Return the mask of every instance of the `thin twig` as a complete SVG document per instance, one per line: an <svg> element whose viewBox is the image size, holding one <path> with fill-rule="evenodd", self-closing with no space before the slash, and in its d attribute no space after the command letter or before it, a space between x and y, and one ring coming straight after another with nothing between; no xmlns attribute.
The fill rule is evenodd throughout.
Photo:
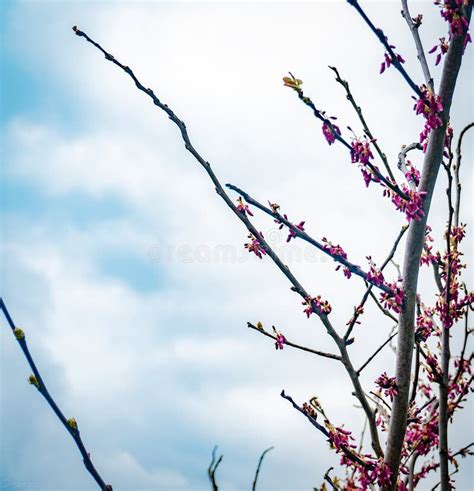
<svg viewBox="0 0 474 491"><path fill-rule="evenodd" d="M285 391L283 390L280 395L291 403L293 407L307 418L310 423L328 438L330 438L330 434L323 425L319 424L316 419L312 417L301 407L295 403L291 396L286 395ZM348 446L341 445L341 448L345 455L351 460L365 467L367 466L367 463L363 460L352 450Z"/></svg>
<svg viewBox="0 0 474 491"><path fill-rule="evenodd" d="M324 475L324 480L328 482L332 488L333 489L337 491L338 489L336 485L334 483L332 479L329 474L333 469L333 467L330 467L326 472Z"/></svg>
<svg viewBox="0 0 474 491"><path fill-rule="evenodd" d="M396 181L387 159L386 155L381 149L369 128L365 119L361 108L356 102L350 89L349 83L341 78L339 73L336 67L329 66L330 69L335 73L336 77L336 81L345 89L346 93L346 97L349 101L355 110L364 129L365 133L370 140L376 150L386 169L389 176L394 183Z"/></svg>
<svg viewBox="0 0 474 491"><path fill-rule="evenodd" d="M413 36L417 52L417 57L420 63L422 69L426 84L433 93L434 89L433 79L430 72L418 30L420 25L414 22L410 14L407 0L401 0L402 6L402 10L401 12Z"/></svg>
<svg viewBox="0 0 474 491"><path fill-rule="evenodd" d="M285 345L304 351L323 357L336 360L341 362L341 356L335 354L329 353L324 352L293 343L286 339L284 343ZM262 328L260 328L253 324L248 321L247 327L252 329L276 341L278 337L266 331Z"/></svg>
<svg viewBox="0 0 474 491"><path fill-rule="evenodd" d="M357 374L360 375L360 374L380 352L385 346L389 344L392 339L399 333L395 332L387 338L387 340L380 346L377 349L366 361L357 371Z"/></svg>
<svg viewBox="0 0 474 491"><path fill-rule="evenodd" d="M29 382L37 388L38 392L42 395L67 431L70 434L79 450L83 459L84 466L91 475L102 491L112 491L112 486L106 483L95 468L81 438L77 423L74 418L66 418L49 392L27 346L26 337L24 331L15 325L2 298L0 298L0 307L33 373L29 378Z"/></svg>
<svg viewBox="0 0 474 491"><path fill-rule="evenodd" d="M216 473L218 467L222 461L224 455L220 455L217 459L216 456L217 447L216 445L213 449L212 454L212 459L210 464L208 468L208 476L212 486L212 491L218 491L218 485L217 485L215 473Z"/></svg>
<svg viewBox="0 0 474 491"><path fill-rule="evenodd" d="M261 467L263 460L267 453L271 451L274 447L273 446L264 450L261 455L259 459L258 465L256 471L252 487L252 491L255 491L256 489L257 482Z"/></svg>
<svg viewBox="0 0 474 491"><path fill-rule="evenodd" d="M376 305L383 314L388 317L395 322L398 323L398 319L386 309L383 307L377 298L373 293L373 292L368 293L373 300Z"/></svg>

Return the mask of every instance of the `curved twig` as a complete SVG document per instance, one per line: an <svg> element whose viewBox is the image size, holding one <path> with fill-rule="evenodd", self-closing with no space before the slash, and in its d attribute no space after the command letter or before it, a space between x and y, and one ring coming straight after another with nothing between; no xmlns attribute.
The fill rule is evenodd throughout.
<svg viewBox="0 0 474 491"><path fill-rule="evenodd" d="M341 362L341 356L335 354L329 353L324 352L293 343L286 339L284 343L285 345L304 351L323 357L336 360ZM277 337L266 331L249 322L248 321L247 327L252 329L276 341Z"/></svg>
<svg viewBox="0 0 474 491"><path fill-rule="evenodd" d="M267 453L271 451L274 447L273 446L264 450L261 455L259 459L258 465L256 471L254 479L252 486L252 491L256 491L256 486L262 463Z"/></svg>

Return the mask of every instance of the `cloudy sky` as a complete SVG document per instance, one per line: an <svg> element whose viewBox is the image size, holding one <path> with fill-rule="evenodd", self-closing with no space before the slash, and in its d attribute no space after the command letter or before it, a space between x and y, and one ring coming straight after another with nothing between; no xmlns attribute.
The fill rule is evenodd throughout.
<svg viewBox="0 0 474 491"><path fill-rule="evenodd" d="M243 250L248 234L215 193L211 182L184 148L175 127L133 85L126 76L70 30L75 24L110 50L185 121L194 144L224 182L236 184L262 200L277 201L293 221L305 220L308 233L342 244L355 263L364 264L367 254L382 263L404 221L377 187L365 188L359 172L341 145L327 146L319 124L280 79L289 71L304 80L305 91L323 109L360 135L360 126L327 65L335 65L350 84L389 160L394 164L401 145L416 141L424 123L414 115L410 89L393 69L378 75L383 50L351 8L343 2L271 3L234 2L6 1L1 2L2 60L1 133L2 137L1 292L17 324L22 327L48 387L67 416L74 416L97 468L116 490L208 490L206 471L214 444L225 455L218 474L223 490L249 490L260 452L273 444L261 474L260 490L307 490L319 485L327 468L338 463L324 439L278 395L283 388L300 403L317 394L332 420L360 434L364 419L355 404L345 372L337 363L287 349L277 353L271 340L245 328L247 321L262 321L269 330L274 323L291 340L321 349L335 350L319 322L304 316L300 300L268 259L258 260ZM1 330L1 389L0 488L8 490L92 490L97 488L83 467L76 448L41 397L26 381L30 371L4 321ZM254 220L309 291L331 301L333 322L341 331L365 289L357 277L347 282L330 261L298 242L285 246L285 235L263 216ZM398 2L364 2L369 13L407 60L406 67L418 84L423 80ZM386 338L393 325L371 304L351 350L356 367ZM472 51L470 47L461 73L451 118L457 132L472 118ZM429 49L447 29L431 1L412 4L412 14L425 13L422 37ZM471 140L465 146L463 221L472 221ZM473 422L470 405L453 427L453 450L472 441ZM445 219L444 176L439 177L430 223L440 239ZM394 355L388 349L362 377L369 388L383 368L393 374ZM472 462L457 475L458 489L473 489ZM423 271L420 289L427 303L434 299L430 272ZM440 67L432 69L438 82ZM418 166L422 155L412 156ZM397 278L395 267L387 275Z"/></svg>

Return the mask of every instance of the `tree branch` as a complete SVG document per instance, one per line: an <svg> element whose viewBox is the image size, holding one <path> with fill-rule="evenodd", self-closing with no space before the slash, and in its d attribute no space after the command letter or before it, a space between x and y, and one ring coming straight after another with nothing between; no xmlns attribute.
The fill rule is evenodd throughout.
<svg viewBox="0 0 474 491"><path fill-rule="evenodd" d="M210 464L208 468L208 476L211 483L212 489L212 491L218 491L218 485L217 485L215 473L216 473L218 467L222 461L224 455L220 455L217 459L216 456L217 447L216 445L213 449L212 454L212 459Z"/></svg>
<svg viewBox="0 0 474 491"><path fill-rule="evenodd" d="M284 344L291 347L317 355L323 357L336 360L341 362L341 357L338 355L324 352L316 350L300 345L291 342L286 339ZM253 324L248 321L247 327L252 329L276 341L278 337L266 331L262 328L260 328Z"/></svg>
<svg viewBox="0 0 474 491"><path fill-rule="evenodd" d="M37 388L38 392L42 395L67 431L73 439L83 459L84 466L91 475L102 491L112 491L112 486L106 483L95 468L81 438L77 423L74 418L66 418L50 394L41 376L28 348L24 331L17 327L15 325L2 298L0 298L0 308L4 315L33 373L29 378L29 383Z"/></svg>
<svg viewBox="0 0 474 491"><path fill-rule="evenodd" d="M450 109L463 54L466 33L460 35L454 34L452 38L448 52L445 59L440 86L439 95L443 108L441 116L443 124L431 132L425 157L419 190L426 193L423 206L424 215L421 220L412 222L408 234L403 271L403 282L405 297L399 320L399 328L396 369L396 381L398 389L398 393L394 400L387 443L386 457L385 461L392 472L392 486L386 489L395 489L398 477L401 452L406 428L411 368L414 340L414 323L415 305L419 268L419 262L423 246L427 219L437 177L443 154L446 128L449 117ZM470 3L467 9L469 21L472 7Z"/></svg>
<svg viewBox="0 0 474 491"><path fill-rule="evenodd" d="M256 487L258 478L263 460L267 453L271 451L275 447L269 447L263 451L259 459L258 465L256 471L254 479L252 486L252 491L256 491Z"/></svg>
<svg viewBox="0 0 474 491"><path fill-rule="evenodd" d="M419 88L414 82L405 70L396 55L393 51L382 30L375 27L362 8L357 0L346 0L350 5L354 7L359 14L366 23L370 29L377 37L391 57L393 65L397 69L408 84L411 88L417 95L419 98L423 96Z"/></svg>
<svg viewBox="0 0 474 491"><path fill-rule="evenodd" d="M414 39L415 44L417 52L417 57L420 63L423 73L426 85L429 87L432 92L434 92L434 88L433 79L430 72L418 30L420 25L414 23L410 14L407 0L401 0L402 6L402 10L401 12L407 24Z"/></svg>

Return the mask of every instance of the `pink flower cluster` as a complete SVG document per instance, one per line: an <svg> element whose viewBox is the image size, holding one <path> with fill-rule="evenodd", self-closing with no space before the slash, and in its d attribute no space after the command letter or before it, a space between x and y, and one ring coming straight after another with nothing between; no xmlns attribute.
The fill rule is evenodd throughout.
<svg viewBox="0 0 474 491"><path fill-rule="evenodd" d="M334 144L336 138L335 134L336 135L340 136L341 134L340 128L335 124L329 121L329 120L325 120L323 124L322 129L323 134L325 138L329 145ZM330 119L334 119L332 120L338 119L334 117L330 117Z"/></svg>
<svg viewBox="0 0 474 491"><path fill-rule="evenodd" d="M433 318L434 310L430 308L424 308L421 313L417 316L416 321L416 326L415 337L418 342L426 342L428 338L432 335L435 329L435 324Z"/></svg>
<svg viewBox="0 0 474 491"><path fill-rule="evenodd" d="M278 350L283 350L284 346L284 343L285 345L287 341L285 337L282 333L277 333L276 336L275 349Z"/></svg>
<svg viewBox="0 0 474 491"><path fill-rule="evenodd" d="M371 141L364 137L364 139L354 139L351 144L351 157L352 163L360 163L364 165L370 162L368 161L374 157L371 151L370 146Z"/></svg>
<svg viewBox="0 0 474 491"><path fill-rule="evenodd" d="M407 186L403 185L401 190L410 198L406 200L398 194L386 187L383 194L390 197L397 210L404 212L409 223L413 220L418 221L424 216L423 207L423 200L427 192L418 191L409 189Z"/></svg>
<svg viewBox="0 0 474 491"><path fill-rule="evenodd" d="M249 206L243 202L242 196L237 199L237 205L236 207L237 211L244 215L254 216L253 215L253 214L249 208Z"/></svg>
<svg viewBox="0 0 474 491"><path fill-rule="evenodd" d="M411 161L407 159L406 163L407 169L407 173L406 171L405 176L408 182L412 182L415 186L416 187L418 187L420 180L421 175L418 169L412 165Z"/></svg>
<svg viewBox="0 0 474 491"><path fill-rule="evenodd" d="M420 143L424 142L424 151L426 151L427 142L426 142L431 131L443 124L440 114L442 113L443 109L439 96L432 92L426 85L422 85L420 89L422 93L422 97L416 100L413 108L417 115L422 114L425 119L425 125L423 130L420 134Z"/></svg>
<svg viewBox="0 0 474 491"><path fill-rule="evenodd" d="M251 234L249 234L248 237L251 241L248 243L244 244L244 246L249 252L253 252L258 258L262 259L263 255L267 254L266 250L262 246L259 238L258 238ZM263 236L262 232L258 232L262 239L264 237Z"/></svg>
<svg viewBox="0 0 474 491"><path fill-rule="evenodd" d="M313 314L315 310L320 314L324 314L327 315L331 313L332 308L327 300L322 300L320 295L316 297L307 297L302 305L306 306L304 312L308 318Z"/></svg>
<svg viewBox="0 0 474 491"><path fill-rule="evenodd" d="M432 246L428 244L434 241L430 234L433 229L427 224L425 230L425 235L422 253L420 257L420 266L424 264L429 265L438 263L440 260L439 253L435 254L432 253Z"/></svg>
<svg viewBox="0 0 474 491"><path fill-rule="evenodd" d="M333 257L340 257L347 260L347 255L343 248L339 244L335 245L331 242L324 236L321 241L324 243L323 249L328 252ZM349 279L352 274L348 267L344 267L343 270L345 277ZM340 264L336 267L336 272L342 267Z"/></svg>
<svg viewBox="0 0 474 491"><path fill-rule="evenodd" d="M377 286L381 286L384 282L384 277L382 272L376 268L376 266L371 257L372 256L367 256L366 258L368 261L370 266L370 270L367 274L367 281Z"/></svg>
<svg viewBox="0 0 474 491"><path fill-rule="evenodd" d="M405 295L404 291L401 285L401 280L397 280L399 281L385 284L391 289L393 295L383 292L381 293L380 300L385 309L392 310L396 313L400 313L403 302Z"/></svg>
<svg viewBox="0 0 474 491"><path fill-rule="evenodd" d="M384 73L385 69L390 67L394 62L394 58L391 56L389 52L385 52L384 55L384 60L381 64L380 70L380 74ZM394 51L396 47L394 45L390 45L390 47L395 56L396 60L401 64L405 63L405 61L401 55L396 53Z"/></svg>
<svg viewBox="0 0 474 491"><path fill-rule="evenodd" d="M384 371L376 380L375 382L380 388L384 390L385 395L390 398L392 402L394 398L398 393L398 389L395 377L389 377Z"/></svg>
<svg viewBox="0 0 474 491"><path fill-rule="evenodd" d="M440 62L442 58L447 52L449 48L449 43L447 42L446 41L445 37L440 37L442 38L439 38L440 43L433 46L429 52L431 54L437 52L439 49L439 53L437 53L435 64L437 66Z"/></svg>
<svg viewBox="0 0 474 491"><path fill-rule="evenodd" d="M441 16L449 23L450 29L449 33L450 35L450 39L455 35L462 36L469 28L469 24L467 18L463 15L462 8L468 6L470 0L435 0L435 4L441 6ZM464 49L468 42L471 42L471 37L468 32L464 44Z"/></svg>
<svg viewBox="0 0 474 491"><path fill-rule="evenodd" d="M287 237L286 242L290 242L290 240L297 237L297 234L295 230L291 229L289 229L289 233ZM304 226L306 221L302 221L298 224L293 226L299 230L303 232L305 231ZM279 230L284 229L282 228L286 225L282 222L281 222L278 218L273 221L278 224L279 224ZM271 204L272 209L275 213L278 211L279 206L275 204ZM288 221L288 216L284 213L283 218ZM277 206L278 208L274 209L273 206Z"/></svg>

